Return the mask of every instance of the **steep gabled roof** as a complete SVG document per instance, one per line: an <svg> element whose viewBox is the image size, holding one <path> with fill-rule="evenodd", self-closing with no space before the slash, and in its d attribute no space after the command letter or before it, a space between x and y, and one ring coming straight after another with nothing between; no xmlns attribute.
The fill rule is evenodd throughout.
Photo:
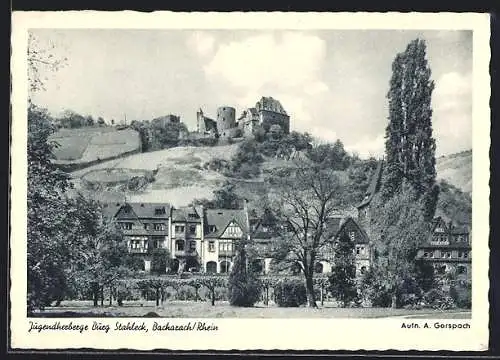
<svg viewBox="0 0 500 360"><path fill-rule="evenodd" d="M109 202L103 204L102 210L104 218L111 219L115 218L124 219L151 219L166 220L170 217L171 205L167 203L128 203Z"/></svg>
<svg viewBox="0 0 500 360"><path fill-rule="evenodd" d="M362 236L362 237L361 241L357 241L357 243L368 244L370 240L367 233L366 232L358 223L355 219L351 217L347 217L340 227L340 228L335 237L336 239L344 231L347 226L351 225L355 227L359 232Z"/></svg>
<svg viewBox="0 0 500 360"><path fill-rule="evenodd" d="M201 222L201 218L202 214L200 211L201 211L201 207L197 208L199 207L185 206L187 207L174 208L172 211L172 221L175 222Z"/></svg>
<svg viewBox="0 0 500 360"><path fill-rule="evenodd" d="M123 204L121 203L104 203L102 207L102 212L105 219L110 220L114 218L119 210Z"/></svg>
<svg viewBox="0 0 500 360"><path fill-rule="evenodd" d="M250 222L251 225L253 230L252 229L251 237L256 240L266 240L271 239L274 237L272 232L268 227L268 231L264 231L264 228L269 225L264 223L266 222L261 219L251 219Z"/></svg>
<svg viewBox="0 0 500 360"><path fill-rule="evenodd" d="M365 193L365 195L362 201L357 207L360 208L369 204L372 200L375 194L379 191L381 178L383 167L383 161L379 161L377 165L377 167L373 175L370 183Z"/></svg>
<svg viewBox="0 0 500 360"><path fill-rule="evenodd" d="M246 215L245 210L221 209L207 209L205 214L206 218L205 224L208 230L211 226L215 226L215 231L206 233L206 238L216 238L222 236L229 224L234 221L235 223L239 225L241 229L244 233L249 231L247 224Z"/></svg>
<svg viewBox="0 0 500 360"><path fill-rule="evenodd" d="M340 217L334 216L336 217L331 217L326 220L326 224L327 230L329 234L333 234L335 236L337 235L341 227L342 222L342 218Z"/></svg>

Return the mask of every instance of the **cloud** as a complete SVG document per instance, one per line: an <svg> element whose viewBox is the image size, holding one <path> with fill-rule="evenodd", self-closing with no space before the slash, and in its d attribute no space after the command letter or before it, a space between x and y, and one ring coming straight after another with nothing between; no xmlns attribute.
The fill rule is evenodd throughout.
<svg viewBox="0 0 500 360"><path fill-rule="evenodd" d="M433 122L434 136L437 140L437 151L438 155L454 152L458 149L467 149L472 148L472 73L461 74L457 72L448 72L439 77L436 83L436 87L433 96Z"/></svg>
<svg viewBox="0 0 500 360"><path fill-rule="evenodd" d="M310 101L316 96L326 93L329 89L328 85L321 80L321 73L326 54L326 42L318 36L296 32L286 32L279 35L271 33L261 34L247 37L239 41L232 41L219 44L212 58L204 67L205 74L208 80L229 92L237 97L239 105L243 107L253 106L261 96L272 96L280 100L287 111L295 119L305 123L311 116L306 109L310 108Z"/></svg>
<svg viewBox="0 0 500 360"><path fill-rule="evenodd" d="M375 137L364 136L361 140L355 143L351 144L345 144L346 150L357 153L361 158L367 158L372 156L377 157L383 156L385 149L385 139L384 134L380 134Z"/></svg>
<svg viewBox="0 0 500 360"><path fill-rule="evenodd" d="M187 42L188 47L197 53L202 56L206 56L210 55L213 51L215 46L215 38L211 35L201 31L196 31L189 36Z"/></svg>

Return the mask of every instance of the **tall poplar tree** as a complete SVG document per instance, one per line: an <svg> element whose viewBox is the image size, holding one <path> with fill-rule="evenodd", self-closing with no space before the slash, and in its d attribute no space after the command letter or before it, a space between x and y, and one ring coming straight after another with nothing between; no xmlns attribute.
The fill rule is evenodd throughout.
<svg viewBox="0 0 500 360"><path fill-rule="evenodd" d="M401 189L402 182L406 179L415 190L418 196L423 198L425 218L433 218L439 189L436 184L435 155L435 140L432 134L432 117L431 98L435 83L431 79L431 71L426 58L426 45L424 40L416 39L409 43L405 51L396 55L392 65L392 77L390 81L390 89L387 95L389 102L389 123L386 129L386 159L387 163L384 181L383 193L386 199L391 197Z"/></svg>

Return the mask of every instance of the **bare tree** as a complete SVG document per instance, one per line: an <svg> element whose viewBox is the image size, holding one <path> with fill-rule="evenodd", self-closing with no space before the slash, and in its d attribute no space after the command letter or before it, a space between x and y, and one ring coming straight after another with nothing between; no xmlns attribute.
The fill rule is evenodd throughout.
<svg viewBox="0 0 500 360"><path fill-rule="evenodd" d="M335 211L344 206L345 188L342 180L336 171L321 166L316 163L304 160L295 162L291 168L277 170L271 178L272 189L270 194L272 208L278 220L276 229L277 239L275 245L275 253L280 262L284 264L299 266L304 276L307 293L308 307L317 307L313 285L314 266L321 252L327 250L335 234L328 226L329 220Z"/></svg>
<svg viewBox="0 0 500 360"><path fill-rule="evenodd" d="M33 93L41 90L45 90L45 83L48 79L46 78L47 73L54 72L67 64L67 58L62 58L55 55L55 46L53 43L48 47L41 46L39 41L32 32L29 32L27 53L28 75L29 89L31 93Z"/></svg>

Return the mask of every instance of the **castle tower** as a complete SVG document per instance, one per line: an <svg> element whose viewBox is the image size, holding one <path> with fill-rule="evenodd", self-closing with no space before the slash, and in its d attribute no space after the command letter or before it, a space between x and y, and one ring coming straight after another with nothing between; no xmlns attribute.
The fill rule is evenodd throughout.
<svg viewBox="0 0 500 360"><path fill-rule="evenodd" d="M205 128L205 118L202 109L200 108L197 112L197 129L198 133L204 133L206 129Z"/></svg>
<svg viewBox="0 0 500 360"><path fill-rule="evenodd" d="M224 131L228 129L235 128L236 126L236 116L235 118L236 113L235 108L227 106L222 106L217 109L217 128L220 134L224 135Z"/></svg>

